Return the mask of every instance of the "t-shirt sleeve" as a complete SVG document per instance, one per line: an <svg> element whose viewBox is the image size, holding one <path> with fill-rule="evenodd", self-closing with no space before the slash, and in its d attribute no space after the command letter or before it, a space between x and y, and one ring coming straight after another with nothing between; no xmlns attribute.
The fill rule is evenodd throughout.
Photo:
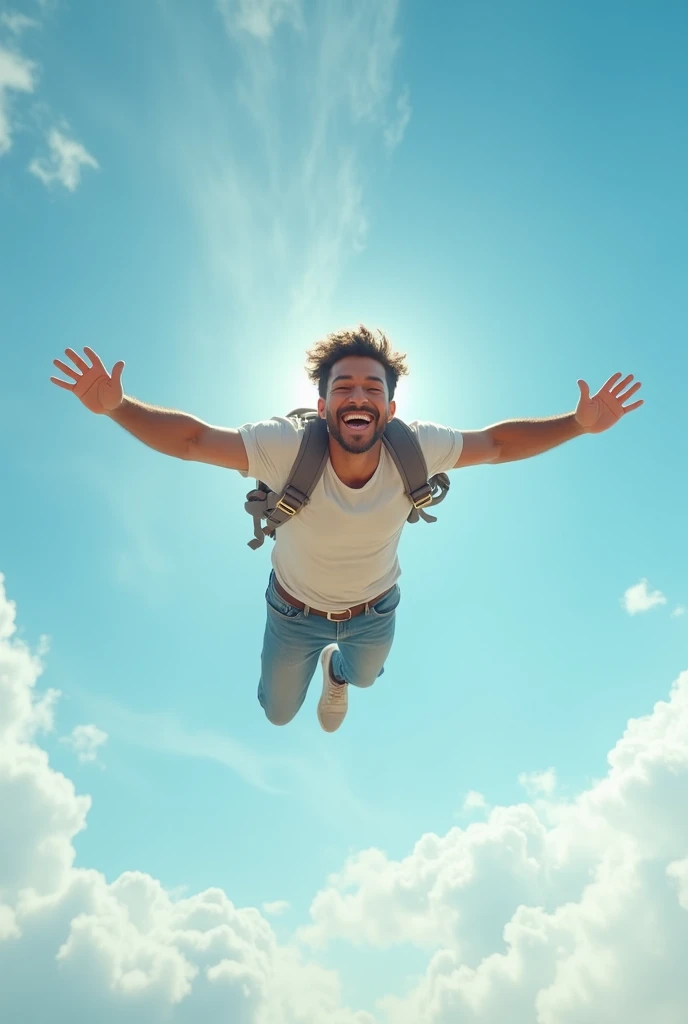
<svg viewBox="0 0 688 1024"><path fill-rule="evenodd" d="M458 430L429 422L415 421L409 425L416 433L427 464L429 476L448 471L454 467L460 456L463 446L463 440L462 433Z"/></svg>
<svg viewBox="0 0 688 1024"><path fill-rule="evenodd" d="M291 468L298 452L304 428L298 427L292 419L276 417L269 420L245 424L238 428L245 446L248 460L248 471L240 473L242 476L255 478L263 481L276 491L280 491L286 482Z"/></svg>

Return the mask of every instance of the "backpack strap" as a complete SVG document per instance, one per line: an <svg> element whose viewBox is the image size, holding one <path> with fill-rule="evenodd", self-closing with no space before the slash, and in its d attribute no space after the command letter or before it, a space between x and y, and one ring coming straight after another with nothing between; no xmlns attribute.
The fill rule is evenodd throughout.
<svg viewBox="0 0 688 1024"><path fill-rule="evenodd" d="M326 423L313 409L298 409L287 415L304 423L304 432L297 455L287 480L281 493L275 493L264 481L257 480L255 489L248 493L244 509L253 517L254 537L247 545L254 550L262 546L267 535L274 540L276 529L295 515L307 504L323 472L329 457L328 433ZM436 518L424 510L444 500L450 486L449 477L443 472L428 478L426 462L415 432L403 421L394 418L387 425L382 439L400 474L407 495L412 506L407 522L415 523L421 518L428 522L437 522ZM266 526L262 526L261 519L266 519Z"/></svg>
<svg viewBox="0 0 688 1024"><path fill-rule="evenodd" d="M327 426L324 419L317 416L307 419L298 452L285 485L279 495L261 481L257 481L257 487L247 495L245 509L252 516L254 523L254 539L247 543L254 550L263 544L265 536L274 536L275 530L297 513L307 504L325 468L329 455ZM266 519L266 527L261 526L261 518ZM291 416L308 410L296 410Z"/></svg>
<svg viewBox="0 0 688 1024"><path fill-rule="evenodd" d="M428 479L426 462L416 435L407 424L401 420L394 418L388 422L383 437L383 441L401 476L407 495L413 506L407 521L413 523L422 517L426 522L437 522L436 518L425 512L425 508L437 504L443 500L449 490L450 482L447 474L439 473Z"/></svg>

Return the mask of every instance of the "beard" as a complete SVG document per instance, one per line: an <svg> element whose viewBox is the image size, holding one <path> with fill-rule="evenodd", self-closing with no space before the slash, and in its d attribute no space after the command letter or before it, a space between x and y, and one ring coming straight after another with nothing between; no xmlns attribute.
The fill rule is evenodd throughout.
<svg viewBox="0 0 688 1024"><path fill-rule="evenodd" d="M326 409L326 421L329 433L344 450L352 454L362 454L373 448L383 436L387 421L387 417L380 417L374 424L374 428L368 437L368 431L361 435L351 434L347 437L343 435L339 420Z"/></svg>

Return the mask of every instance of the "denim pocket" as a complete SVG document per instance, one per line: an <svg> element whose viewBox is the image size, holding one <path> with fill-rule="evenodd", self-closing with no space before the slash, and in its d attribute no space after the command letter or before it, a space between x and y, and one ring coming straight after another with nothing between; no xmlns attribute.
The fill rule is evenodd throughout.
<svg viewBox="0 0 688 1024"><path fill-rule="evenodd" d="M274 584L274 578L272 574L269 583L265 593L266 602L269 608L277 614L285 618L297 618L303 614L302 610L285 601L276 590Z"/></svg>
<svg viewBox="0 0 688 1024"><path fill-rule="evenodd" d="M370 613L381 617L388 616L394 613L400 602L401 596L400 587L396 583L390 591L386 594L374 605L370 605Z"/></svg>

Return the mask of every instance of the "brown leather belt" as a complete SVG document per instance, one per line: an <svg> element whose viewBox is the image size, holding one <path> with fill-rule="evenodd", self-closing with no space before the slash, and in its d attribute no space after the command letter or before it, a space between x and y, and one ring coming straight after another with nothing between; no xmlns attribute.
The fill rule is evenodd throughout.
<svg viewBox="0 0 688 1024"><path fill-rule="evenodd" d="M341 612L326 612L308 606L309 614L315 615L327 618L331 621L346 621L362 613L366 608L376 604L393 588L388 588L386 591L367 602L361 603L351 607ZM284 589L275 575L274 578L274 587L278 594L288 603L301 610L305 609L306 605L291 595Z"/></svg>

